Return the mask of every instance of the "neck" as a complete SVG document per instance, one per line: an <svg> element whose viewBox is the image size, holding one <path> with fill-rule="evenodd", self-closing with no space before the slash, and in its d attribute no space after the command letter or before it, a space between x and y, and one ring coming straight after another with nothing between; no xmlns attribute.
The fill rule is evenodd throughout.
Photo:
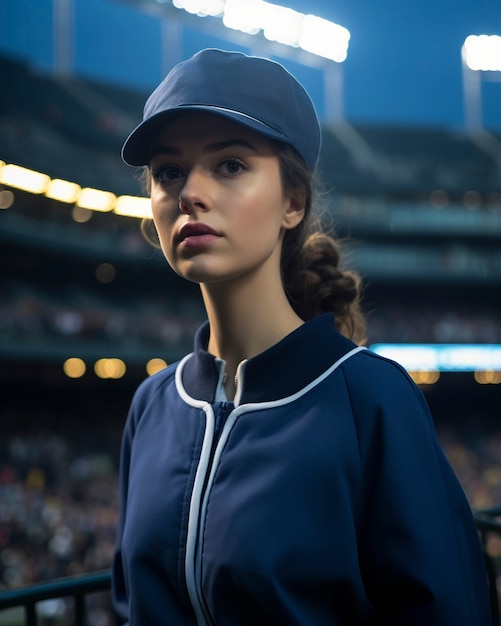
<svg viewBox="0 0 501 626"><path fill-rule="evenodd" d="M227 382L226 391L229 398L234 396L234 380L237 367L242 360L251 358L271 347L300 326L303 322L296 314L287 300L280 277L262 280L249 277L240 278L230 284L203 284L201 288L210 326L209 352L227 362Z"/></svg>

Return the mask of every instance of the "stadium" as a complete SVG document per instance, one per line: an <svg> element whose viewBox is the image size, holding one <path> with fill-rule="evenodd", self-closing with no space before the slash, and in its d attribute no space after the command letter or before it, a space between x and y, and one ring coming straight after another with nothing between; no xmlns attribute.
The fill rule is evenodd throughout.
<svg viewBox="0 0 501 626"><path fill-rule="evenodd" d="M2 254L0 313L0 494L0 625L34 624L112 626L108 589L118 511L118 468L122 431L132 397L140 381L192 351L192 338L205 314L198 287L179 279L141 233L141 218L149 212L138 175L120 160L120 148L129 131L139 122L149 89L142 85L93 77L68 65L67 12L73 3L56 1L50 7L55 50L53 67L42 69L26 55L0 46L0 235ZM324 220L343 242L346 263L362 274L364 285L363 307L368 321L367 346L401 363L424 392L434 418L439 440L474 510L486 553L495 624L500 624L497 594L501 547L501 427L501 126L484 127L472 102L467 101L465 126L354 121L337 106L322 113L323 139L319 170ZM348 77L341 75L342 60L319 59L318 54L223 26L219 15L184 9L181 2L109 2L119 9L160 21L171 36L163 61L166 69L186 53L179 38L188 31L213 45L237 47L299 65L337 85ZM468 80L485 80L497 72L489 69L463 69ZM70 579L87 597L76 599L62 588ZM54 595L49 584L56 579L62 585ZM25 589L34 592L23 609ZM6 16L13 1L0 6Z"/></svg>

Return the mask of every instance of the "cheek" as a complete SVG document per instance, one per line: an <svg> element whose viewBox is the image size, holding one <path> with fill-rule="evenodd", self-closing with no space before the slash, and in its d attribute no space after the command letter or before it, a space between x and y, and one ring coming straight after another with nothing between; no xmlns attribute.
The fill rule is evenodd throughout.
<svg viewBox="0 0 501 626"><path fill-rule="evenodd" d="M263 237L274 239L278 237L282 229L283 216L285 211L285 204L284 197L280 188L271 184L268 188L264 189L260 195L256 197L256 201L252 203L250 209L244 213L246 223L244 228L250 232L260 231Z"/></svg>
<svg viewBox="0 0 501 626"><path fill-rule="evenodd" d="M152 212L153 220L158 236L159 241L163 252L168 261L171 262L172 252L172 234L178 211L171 211L154 203L152 198Z"/></svg>

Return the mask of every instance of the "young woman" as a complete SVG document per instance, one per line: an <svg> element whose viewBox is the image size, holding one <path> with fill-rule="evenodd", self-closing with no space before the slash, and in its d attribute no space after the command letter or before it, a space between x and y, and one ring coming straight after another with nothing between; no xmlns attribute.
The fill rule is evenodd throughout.
<svg viewBox="0 0 501 626"><path fill-rule="evenodd" d="M424 398L402 368L357 344L364 337L357 275L341 270L337 243L322 233L312 233L312 177L320 151L320 128L312 103L303 88L279 63L219 50L205 50L175 67L146 103L143 121L126 140L122 156L129 165L146 165L155 229L164 255L175 273L199 283L208 318L195 337L193 353L143 382L134 398L124 433L121 468L121 507L113 581L116 612L131 626L293 626L411 625L430 626L487 626L490 621L482 554L466 498L440 449Z"/></svg>

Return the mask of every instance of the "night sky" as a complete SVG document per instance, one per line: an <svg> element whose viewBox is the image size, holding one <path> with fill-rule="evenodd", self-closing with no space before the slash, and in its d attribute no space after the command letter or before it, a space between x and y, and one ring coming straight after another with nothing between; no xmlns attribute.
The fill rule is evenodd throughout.
<svg viewBox="0 0 501 626"><path fill-rule="evenodd" d="M464 128L465 122L461 54L461 47L468 34L501 34L501 0L295 0L288 2L275 2L302 12L315 14L338 23L349 29L351 36L348 58L342 66L342 98L345 118L349 121L381 124ZM162 59L162 30L159 18L139 12L129 3L118 0L73 0L72 49L67 61L76 73L99 80L134 86L149 92L163 77L164 73L175 61L174 56ZM53 7L59 0L0 0L0 54L24 58L44 71L54 68ZM483 72L478 94L482 109L482 124L489 130L501 132L501 72ZM236 45L223 39L225 30L221 30L221 40L195 28L184 28L175 55L184 59L203 47L218 47L260 54L259 48ZM326 115L322 72L276 56L300 79L313 97L321 118Z"/></svg>

